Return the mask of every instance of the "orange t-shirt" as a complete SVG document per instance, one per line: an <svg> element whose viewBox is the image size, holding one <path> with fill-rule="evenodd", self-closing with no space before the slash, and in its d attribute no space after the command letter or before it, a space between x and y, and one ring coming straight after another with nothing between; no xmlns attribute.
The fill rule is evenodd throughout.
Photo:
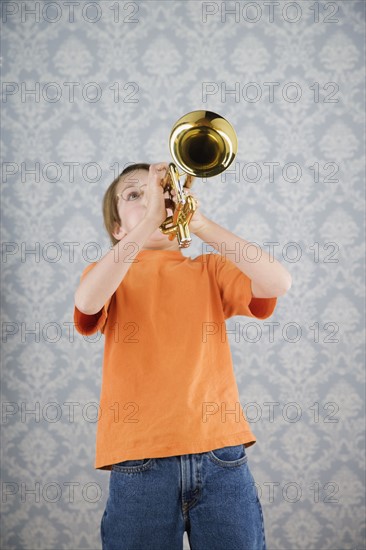
<svg viewBox="0 0 366 550"><path fill-rule="evenodd" d="M75 328L80 334L91 335L99 330L104 334L105 340L99 415L97 425L95 469L111 470L111 465L121 461L205 452L221 447L243 443L249 448L256 440L242 411L224 319L238 315L266 319L273 313L278 298L252 298L250 278L239 270L235 264L220 254L205 254L192 259L183 255L180 251L152 250L140 250L116 291L98 313L93 315L82 314L74 305ZM82 277L98 263L94 262L84 269Z"/></svg>

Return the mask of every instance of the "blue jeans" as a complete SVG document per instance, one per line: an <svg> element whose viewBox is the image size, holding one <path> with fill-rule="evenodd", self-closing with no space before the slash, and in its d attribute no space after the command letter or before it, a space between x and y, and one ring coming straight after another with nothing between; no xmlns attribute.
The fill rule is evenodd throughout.
<svg viewBox="0 0 366 550"><path fill-rule="evenodd" d="M157 458L124 461L113 465L110 473L109 494L100 528L103 550L182 550L184 530L188 533L191 550L266 550L262 509L248 462L245 446L241 444L221 448L203 453Z"/></svg>

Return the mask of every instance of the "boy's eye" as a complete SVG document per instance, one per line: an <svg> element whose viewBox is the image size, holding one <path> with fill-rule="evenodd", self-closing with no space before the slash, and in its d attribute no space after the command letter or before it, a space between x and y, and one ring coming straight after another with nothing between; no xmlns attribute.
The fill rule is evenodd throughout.
<svg viewBox="0 0 366 550"><path fill-rule="evenodd" d="M142 192L138 189L134 189L133 191L129 191L129 192L127 195L127 200L130 201L134 201L140 197L141 193Z"/></svg>
<svg viewBox="0 0 366 550"><path fill-rule="evenodd" d="M146 186L146 184L143 185L139 187L137 186L132 186L125 188L119 196L125 201L132 201L136 200L141 197L141 195L145 192L141 189Z"/></svg>
<svg viewBox="0 0 366 550"><path fill-rule="evenodd" d="M137 199L140 195L140 192L138 191L132 191L128 193L127 199L128 201L132 200L136 200L136 197Z"/></svg>

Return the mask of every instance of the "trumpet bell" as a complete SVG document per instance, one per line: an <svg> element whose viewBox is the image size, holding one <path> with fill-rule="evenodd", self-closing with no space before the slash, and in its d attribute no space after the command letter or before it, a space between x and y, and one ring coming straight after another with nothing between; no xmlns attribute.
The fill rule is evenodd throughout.
<svg viewBox="0 0 366 550"><path fill-rule="evenodd" d="M201 178L212 177L226 170L234 159L237 152L237 137L234 128L225 118L214 112L201 110L189 112L177 121L172 129L169 141L170 150L175 163L184 173Z"/></svg>

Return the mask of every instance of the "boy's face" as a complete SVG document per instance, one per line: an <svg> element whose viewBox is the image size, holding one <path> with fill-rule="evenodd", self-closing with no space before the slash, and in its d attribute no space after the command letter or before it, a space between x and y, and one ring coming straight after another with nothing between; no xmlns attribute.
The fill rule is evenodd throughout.
<svg viewBox="0 0 366 550"><path fill-rule="evenodd" d="M120 179L116 189L117 206L121 222L121 226L116 225L115 231L113 234L116 239L120 240L127 234L144 218L147 208L147 195L148 171L139 169L128 173ZM150 236L141 249L152 249L157 248L179 250L177 239L169 240L168 235L163 234L158 227ZM168 210L166 215L171 215L172 211ZM165 197L169 197L166 192ZM120 194L123 193L123 198Z"/></svg>

